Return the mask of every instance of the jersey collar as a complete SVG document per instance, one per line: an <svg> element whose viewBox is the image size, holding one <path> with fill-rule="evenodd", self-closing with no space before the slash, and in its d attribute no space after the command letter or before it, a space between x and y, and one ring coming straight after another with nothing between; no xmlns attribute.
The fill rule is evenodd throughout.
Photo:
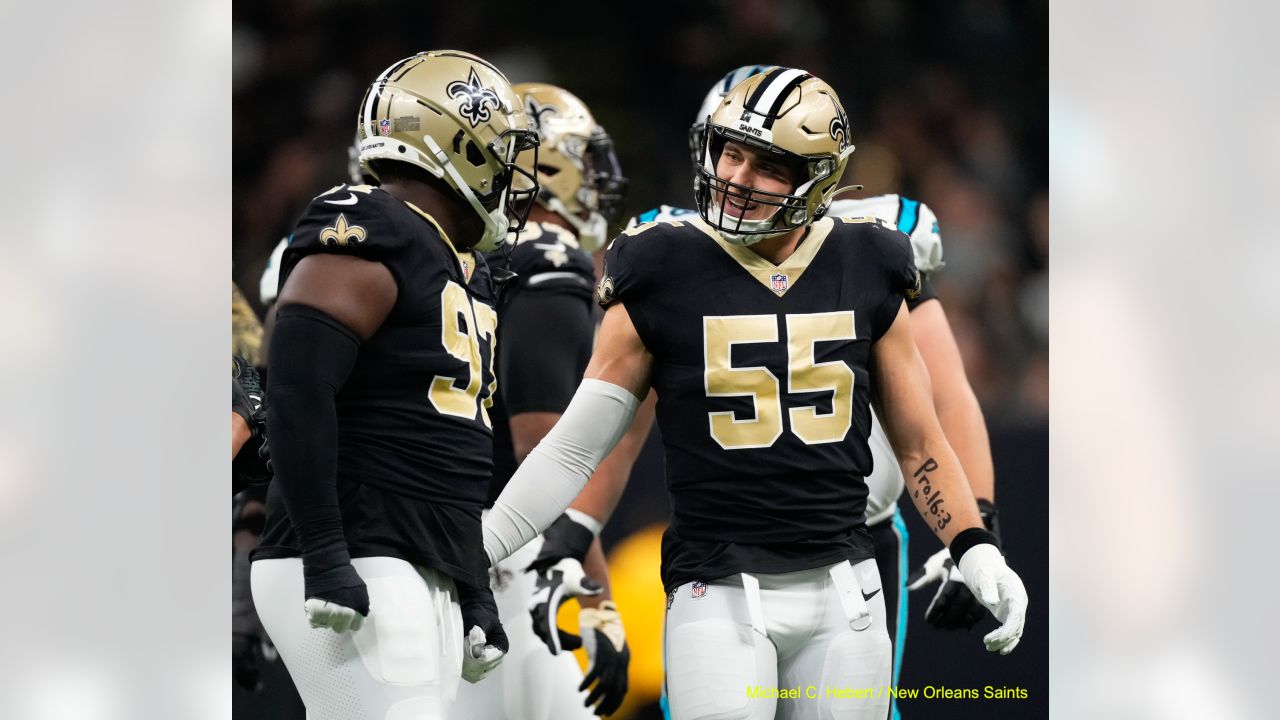
<svg viewBox="0 0 1280 720"><path fill-rule="evenodd" d="M827 216L812 223L808 235L789 257L778 266L745 247L728 243L708 224L700 217L686 221L707 235L748 273L768 289L780 297L796 284L822 247L835 222Z"/></svg>
<svg viewBox="0 0 1280 720"><path fill-rule="evenodd" d="M465 283L469 283L476 268L476 261L473 253L469 251L459 252L446 233L434 218L412 203L407 201L402 202L431 224L437 231L439 235L451 252L463 277Z"/></svg>

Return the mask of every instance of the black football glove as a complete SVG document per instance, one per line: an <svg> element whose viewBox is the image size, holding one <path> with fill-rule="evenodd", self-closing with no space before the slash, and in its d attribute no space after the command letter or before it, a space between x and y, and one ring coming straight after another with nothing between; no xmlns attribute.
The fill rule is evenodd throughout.
<svg viewBox="0 0 1280 720"><path fill-rule="evenodd" d="M265 395L263 391L260 375L254 366L241 356L234 356L233 361L233 385L232 410L243 418L256 438L265 430L265 413L263 406Z"/></svg>
<svg viewBox="0 0 1280 720"><path fill-rule="evenodd" d="M370 604L367 587L351 563L348 552L344 549L336 551L303 553L304 577L304 608L311 626L316 628L325 627L339 633L349 630L355 632L361 628L370 611Z"/></svg>
<svg viewBox="0 0 1280 720"><path fill-rule="evenodd" d="M573 650L583 645L579 637L559 629L556 623L557 613L561 605L572 597L598 595L603 589L598 583L585 575L582 562L594 539L593 532L563 513L543 534L544 541L540 552L526 570L536 574L535 590L529 601L533 630L546 645L553 655L563 650Z"/></svg>
<svg viewBox="0 0 1280 720"><path fill-rule="evenodd" d="M628 668L630 653L621 619L613 602L605 600L598 609L584 608L579 612L579 622L582 638L590 663L579 690L583 691L594 685L584 703L588 708L595 704L594 713L600 716L610 715L620 707L628 688Z"/></svg>
<svg viewBox="0 0 1280 720"><path fill-rule="evenodd" d="M269 450L266 439L266 410L260 376L255 368L242 357L236 356L233 365L233 393L232 410L243 418L251 431L251 437L233 460L233 492L238 492L251 485L269 482L272 473Z"/></svg>
<svg viewBox="0 0 1280 720"><path fill-rule="evenodd" d="M970 591L948 550L944 548L930 558L908 578L908 590L915 591L940 580L938 588L926 611L926 621L936 628L948 630L960 629L969 630L988 614L987 609ZM1002 546L997 508L990 501L979 499L978 506L985 527L994 534Z"/></svg>
<svg viewBox="0 0 1280 720"><path fill-rule="evenodd" d="M460 582L457 584L464 632L464 645L462 677L470 683L477 683L501 663L509 649L509 641L501 623L496 603L491 589L487 584L479 587Z"/></svg>

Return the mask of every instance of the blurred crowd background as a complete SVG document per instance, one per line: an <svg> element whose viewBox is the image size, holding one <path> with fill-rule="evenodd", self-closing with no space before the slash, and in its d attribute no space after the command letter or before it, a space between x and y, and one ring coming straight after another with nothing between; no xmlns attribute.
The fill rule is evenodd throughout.
<svg viewBox="0 0 1280 720"><path fill-rule="evenodd" d="M615 138L624 170L632 180L629 206L634 214L663 203L687 207L693 204L685 135L708 88L728 70L746 64L780 64L805 68L834 85L850 116L856 150L845 180L867 186L863 194L902 193L929 204L939 216L947 265L938 283L975 387L990 418L1046 419L1048 407L1048 308L1047 5L996 0L822 3L810 0L751 0L594 5L559 2L493 5L482 2L416 3L287 1L236 4L234 18L234 273L252 302L266 257L308 199L346 178L346 150L354 133L356 106L365 86L390 62L420 50L449 46L474 52L501 67L512 82L547 81L577 93Z"/></svg>
<svg viewBox="0 0 1280 720"><path fill-rule="evenodd" d="M583 99L614 138L624 171L631 179L629 215L663 204L693 206L687 131L706 92L725 72L745 64L777 64L804 68L833 84L849 113L856 150L844 181L866 186L856 197L898 192L928 204L939 216L946 266L935 281L991 429L998 492L1013 564L1025 577L1034 602L1016 676L1033 693L1029 703L1005 707L1000 716L1020 717L1047 702L1047 533L1049 261L1047 4L991 0L876 0L836 3L808 0L751 0L622 4L449 2L404 3L287 0L269 3L235 2L233 13L233 278L257 310L259 278L272 247L289 232L306 200L347 178L347 149L354 134L356 106L366 85L389 63L420 50L449 47L471 51L495 63L513 82L544 81L563 86ZM605 537L619 582L620 605L654 606L644 617L628 617L637 673L660 674L660 642L661 614L656 542L666 510L657 437L643 455L618 518ZM931 639L920 618L928 598L914 599L907 663L904 684L995 683L1010 669L987 665L978 634ZM990 709L922 702L912 717L990 716ZM639 681L636 696L619 715L652 712L651 684ZM921 525L911 554L922 559L937 549ZM262 703L237 695L237 716L257 717ZM625 575L632 566L638 575L633 587Z"/></svg>

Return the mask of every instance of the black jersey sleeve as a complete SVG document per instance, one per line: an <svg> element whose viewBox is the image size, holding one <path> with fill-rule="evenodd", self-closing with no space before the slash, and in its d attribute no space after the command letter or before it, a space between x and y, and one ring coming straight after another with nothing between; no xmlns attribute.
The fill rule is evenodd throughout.
<svg viewBox="0 0 1280 720"><path fill-rule="evenodd" d="M660 222L642 224L627 230L615 238L607 247L603 272L597 287L597 302L606 309L618 302L622 302L645 345L653 350L655 323L649 301L657 285L654 274L663 272L662 253L671 230L671 224Z"/></svg>
<svg viewBox="0 0 1280 720"><path fill-rule="evenodd" d="M281 262L281 286L297 262L309 255L319 253L347 254L382 263L391 270L399 288L405 288L408 273L402 258L410 252L413 233L404 231L398 218L403 212L392 205L398 202L380 190L366 186L340 185L312 199L301 216Z"/></svg>
<svg viewBox="0 0 1280 720"><path fill-rule="evenodd" d="M887 283L886 300L876 309L873 327L873 340L878 340L891 326L904 300L909 303L921 298L923 280L915 265L914 254L909 237L902 232L879 225L867 224L868 231Z"/></svg>
<svg viewBox="0 0 1280 720"><path fill-rule="evenodd" d="M590 358L594 331L591 304L578 294L562 292L517 292L505 303L499 326L498 365L503 406L510 417L523 412L545 412L562 413L572 399Z"/></svg>

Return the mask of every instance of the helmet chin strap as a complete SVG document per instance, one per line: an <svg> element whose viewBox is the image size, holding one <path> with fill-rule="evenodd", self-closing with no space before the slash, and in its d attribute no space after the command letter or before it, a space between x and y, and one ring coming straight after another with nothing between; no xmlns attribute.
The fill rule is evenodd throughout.
<svg viewBox="0 0 1280 720"><path fill-rule="evenodd" d="M584 221L569 211L558 197L552 196L543 203L547 210L558 214L573 226L581 249L589 253L594 251L603 245L607 238L607 222L602 215L594 211L590 212L590 218Z"/></svg>
<svg viewBox="0 0 1280 720"><path fill-rule="evenodd" d="M486 210L445 153L430 135L424 135L424 140L430 150L433 157L455 187L483 220L485 229L481 239L473 248L482 252L487 252L496 248L506 237L509 225L505 211L505 193L500 196L498 207L492 211Z"/></svg>

